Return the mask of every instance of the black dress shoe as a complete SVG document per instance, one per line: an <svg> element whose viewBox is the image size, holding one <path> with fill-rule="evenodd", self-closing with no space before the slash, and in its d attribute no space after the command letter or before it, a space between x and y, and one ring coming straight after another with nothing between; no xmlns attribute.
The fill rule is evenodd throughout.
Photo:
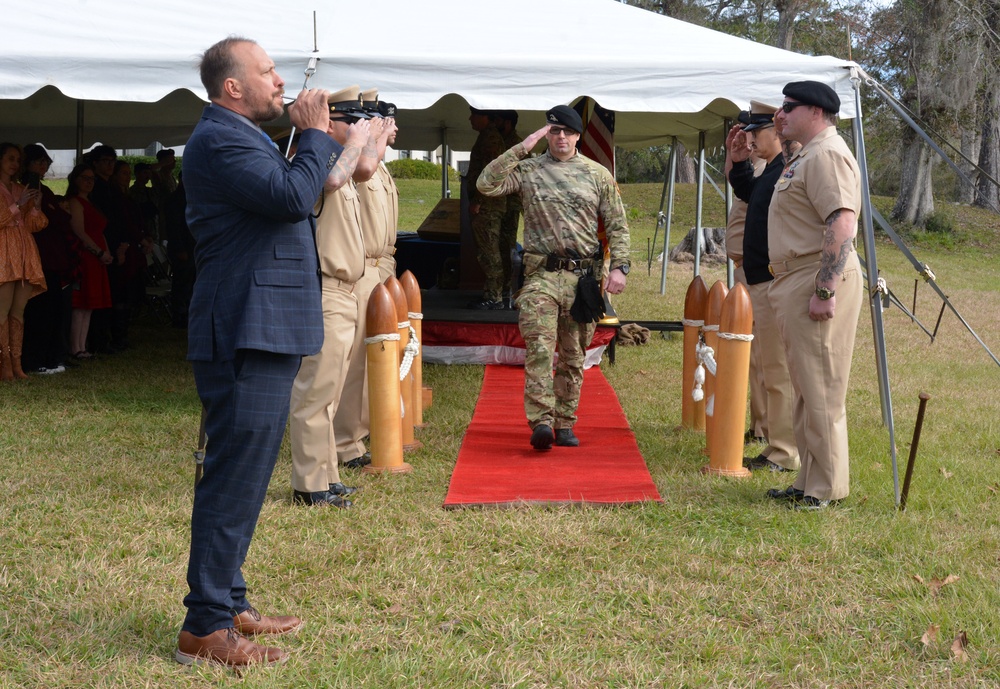
<svg viewBox="0 0 1000 689"><path fill-rule="evenodd" d="M371 463L371 456L370 452L366 452L361 456L343 463L343 466L351 469L359 469Z"/></svg>
<svg viewBox="0 0 1000 689"><path fill-rule="evenodd" d="M752 428L745 433L744 439L746 444L757 443L766 443L766 438L762 436L755 436Z"/></svg>
<svg viewBox="0 0 1000 689"><path fill-rule="evenodd" d="M537 450L549 450L552 446L554 439L553 431L549 425L544 424L540 424L533 429L530 442L532 446Z"/></svg>
<svg viewBox="0 0 1000 689"><path fill-rule="evenodd" d="M781 473L794 471L770 461L768 458L762 455L752 458L745 458L744 466L752 472L756 471L767 470L773 473Z"/></svg>
<svg viewBox="0 0 1000 689"><path fill-rule="evenodd" d="M314 506L326 506L346 509L352 507L353 503L349 500L343 497L327 491L309 492L303 492L295 490L293 493L293 502L299 504Z"/></svg>
<svg viewBox="0 0 1000 689"><path fill-rule="evenodd" d="M579 440L573 433L572 429L565 428L555 430L555 445L567 447L576 447L580 445Z"/></svg>
<svg viewBox="0 0 1000 689"><path fill-rule="evenodd" d="M823 510L838 501L823 499L819 499L812 496L805 495L801 500L790 506L792 510L803 511L816 511Z"/></svg>
<svg viewBox="0 0 1000 689"><path fill-rule="evenodd" d="M342 483L338 482L329 484L328 491L333 494L339 496L347 496L357 492L359 488L346 486Z"/></svg>
<svg viewBox="0 0 1000 689"><path fill-rule="evenodd" d="M803 499L804 495L804 491L796 489L792 486L790 486L784 490L780 489L769 489L766 494L767 497L772 499L779 500L798 501Z"/></svg>

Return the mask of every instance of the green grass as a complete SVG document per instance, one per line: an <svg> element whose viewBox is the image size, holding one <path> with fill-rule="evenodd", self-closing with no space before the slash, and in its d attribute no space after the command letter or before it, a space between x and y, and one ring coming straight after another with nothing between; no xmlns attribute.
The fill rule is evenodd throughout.
<svg viewBox="0 0 1000 689"><path fill-rule="evenodd" d="M0 386L3 429L0 439L0 687L744 687L990 687L1000 682L1000 579L999 570L1000 370L948 313L933 344L895 308L885 314L901 471L907 456L920 390L931 394L908 510L894 511L887 431L882 427L869 315L862 313L848 402L853 492L845 503L822 514L796 514L765 500L763 491L786 482L766 476L740 481L703 477L702 436L679 429L681 340L654 336L647 347L619 348L616 367L603 366L625 410L664 503L617 509L569 507L444 511L440 504L483 377L480 366L425 366L424 379L435 391L420 449L406 456L416 471L406 476L348 476L363 488L354 511L303 509L290 504L288 443L283 448L246 567L253 601L266 612L295 612L308 621L304 631L279 643L295 654L284 667L252 670L241 678L225 671L183 669L171 659L183 610L198 403L181 333L142 321L134 330L135 349L58 375ZM958 307L995 351L1000 349L997 218L964 208L955 250L914 246ZM691 268L670 265L666 297L659 296L659 271L633 270L626 294L615 301L624 318L677 318ZM640 264L659 200L659 184L623 188L633 220L633 260ZM879 242L879 261L892 287L910 304L915 273L890 244ZM692 224L690 189L681 189L672 241ZM927 285L919 283L917 315L933 326L938 306ZM949 647L960 630L969 636L969 662L953 661ZM913 578L942 579L952 573L960 578L936 594ZM920 639L931 624L941 625L937 640L925 648ZM401 183L404 209L417 195ZM433 205L436 183L422 206Z"/></svg>

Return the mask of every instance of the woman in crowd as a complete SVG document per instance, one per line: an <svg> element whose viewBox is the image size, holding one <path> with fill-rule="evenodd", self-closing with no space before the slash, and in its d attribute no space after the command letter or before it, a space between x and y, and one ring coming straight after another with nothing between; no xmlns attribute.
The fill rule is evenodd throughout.
<svg viewBox="0 0 1000 689"><path fill-rule="evenodd" d="M25 309L25 329L22 367L25 371L46 374L60 373L65 370L72 303L72 285L79 260L76 247L77 241L71 230L69 213L61 206L66 203L47 186L41 183L52 162L45 148L36 144L28 144L23 149L21 181L26 188L38 188L41 195L37 206L48 219L48 226L34 235L47 287L47 291L30 300Z"/></svg>
<svg viewBox="0 0 1000 689"><path fill-rule="evenodd" d="M107 218L87 199L95 184L95 172L93 166L87 163L77 165L69 175L67 195L72 230L80 242L81 273L79 289L74 293L70 335L70 347L74 357L78 359L88 359L94 357L86 348L91 316L94 309L104 309L112 307L107 267L113 260L104 235Z"/></svg>
<svg viewBox="0 0 1000 689"><path fill-rule="evenodd" d="M38 189L28 189L16 181L21 165L21 150L14 143L0 143L0 378L5 381L27 378L21 366L25 306L31 297L45 291L46 285L36 245L30 234L44 228L47 224L46 216L36 207L41 196Z"/></svg>

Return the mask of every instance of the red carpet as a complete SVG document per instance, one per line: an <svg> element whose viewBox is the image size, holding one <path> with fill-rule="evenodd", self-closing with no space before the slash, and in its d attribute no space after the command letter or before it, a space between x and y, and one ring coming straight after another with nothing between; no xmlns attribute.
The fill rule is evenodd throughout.
<svg viewBox="0 0 1000 689"><path fill-rule="evenodd" d="M548 451L535 451L529 444L530 432L524 415L523 400L524 371L522 367L489 365L485 370L484 381L473 418L465 434L444 504L446 508L475 505L506 505L528 503L569 503L628 504L661 500L614 392L597 366L586 370L578 422L573 432L580 438L581 446L577 448L554 447Z"/></svg>

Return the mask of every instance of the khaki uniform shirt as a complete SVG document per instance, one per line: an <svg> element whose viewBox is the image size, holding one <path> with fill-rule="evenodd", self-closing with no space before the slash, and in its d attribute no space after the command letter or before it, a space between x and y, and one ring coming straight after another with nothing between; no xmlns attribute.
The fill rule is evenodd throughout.
<svg viewBox="0 0 1000 689"><path fill-rule="evenodd" d="M831 126L818 134L788 161L775 187L768 213L768 238L769 260L773 263L818 253L822 250L827 218L838 209L847 209L859 214L861 209L861 188L860 171L856 161L843 139L838 135L835 127Z"/></svg>
<svg viewBox="0 0 1000 689"><path fill-rule="evenodd" d="M367 181L357 186L361 212L361 225L364 231L365 255L369 258L380 258L384 256L391 256L394 252L398 223L398 190L392 177L384 163L380 161L374 175Z"/></svg>
<svg viewBox="0 0 1000 689"><path fill-rule="evenodd" d="M349 180L339 189L332 192L324 191L321 201L317 204L316 239L320 268L324 277L331 277L349 283L354 283L363 276L365 268L365 245L362 231L361 216L361 206L356 186L353 180Z"/></svg>
<svg viewBox="0 0 1000 689"><path fill-rule="evenodd" d="M601 165L578 153L566 161L561 161L547 152L535 158L526 158L528 152L523 143L519 143L488 165L476 183L485 196L501 196L512 193L520 193L523 205L525 251L534 254L586 258L593 257L598 250L598 217L604 220L611 260L610 270L629 263L630 238L623 205L616 183L610 172Z"/></svg>

